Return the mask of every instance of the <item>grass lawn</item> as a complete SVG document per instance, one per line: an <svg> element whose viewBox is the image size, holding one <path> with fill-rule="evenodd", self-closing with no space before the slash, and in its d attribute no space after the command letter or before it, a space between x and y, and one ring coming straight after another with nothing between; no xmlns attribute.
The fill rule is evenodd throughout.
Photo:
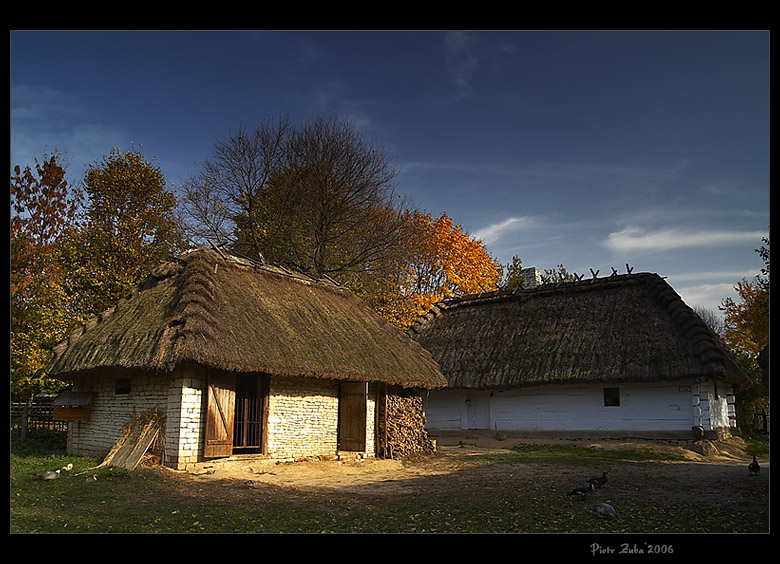
<svg viewBox="0 0 780 564"><path fill-rule="evenodd" d="M235 488L215 480L213 488L162 469L139 469L131 472L109 467L92 470L101 460L67 456L60 438L32 438L24 442L12 441L11 464L11 533L19 533L343 533L506 533L529 532L533 533L768 532L768 490L766 511L746 515L743 505L711 505L703 510L683 499L668 497L660 501L639 495L625 495L619 499L622 514L632 517L617 521L595 518L584 504L543 487L487 495L483 492L455 489L445 496L440 477L436 493L379 500L374 498L331 495L301 495L274 487L237 493ZM480 456L478 466L501 465L511 468L531 463L585 468L593 471L605 462L603 452L596 462L592 450L574 447L547 449L521 449L512 453ZM611 453L610 468L632 467L652 462L646 453ZM70 463L73 467L51 483L35 478L37 472L64 467ZM87 484L84 479L95 474L98 480ZM763 496L762 490L751 494Z"/></svg>

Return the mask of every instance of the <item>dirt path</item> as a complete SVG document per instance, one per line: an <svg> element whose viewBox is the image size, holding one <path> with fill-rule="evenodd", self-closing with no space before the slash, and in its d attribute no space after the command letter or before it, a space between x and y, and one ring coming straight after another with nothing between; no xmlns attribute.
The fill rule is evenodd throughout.
<svg viewBox="0 0 780 564"><path fill-rule="evenodd" d="M357 461L311 460L283 463L254 458L239 458L198 464L186 475L197 481L219 481L238 494L252 489L273 487L294 496L352 496L357 499L378 500L388 497L454 495L504 496L523 491L539 495L565 491L583 483L594 471L568 465L518 462L485 464L473 456L491 452L508 452L508 448L519 442L543 446L549 444L572 444L568 441L544 439L495 444L484 440L471 444L440 444L435 454L414 456L403 460L368 459ZM751 458L740 438L722 442L696 445L700 453L687 446L651 441L583 441L576 446L599 449L639 449L673 452L683 457L683 461L634 464L622 463L610 471L609 495L615 498L634 495L639 490L662 501L671 499L684 500L686 496L697 503L732 503L749 513L768 507L769 456L759 458L762 468L761 475L750 477L747 468ZM720 495L702 496L702 485L709 492L728 492L727 496Z"/></svg>

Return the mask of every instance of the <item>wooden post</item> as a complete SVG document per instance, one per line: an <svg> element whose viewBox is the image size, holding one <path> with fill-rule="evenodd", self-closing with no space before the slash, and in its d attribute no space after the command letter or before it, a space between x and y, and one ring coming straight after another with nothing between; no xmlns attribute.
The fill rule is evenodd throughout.
<svg viewBox="0 0 780 564"><path fill-rule="evenodd" d="M27 434L28 422L28 415L29 411L30 401L28 400L24 405L22 411L21 422L21 426L20 430L21 434L20 436L22 441L26 439Z"/></svg>

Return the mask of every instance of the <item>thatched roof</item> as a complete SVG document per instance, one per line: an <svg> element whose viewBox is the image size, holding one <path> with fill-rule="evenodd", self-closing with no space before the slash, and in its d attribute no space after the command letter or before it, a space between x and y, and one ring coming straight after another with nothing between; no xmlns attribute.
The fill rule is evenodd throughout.
<svg viewBox="0 0 780 564"><path fill-rule="evenodd" d="M543 285L533 289L512 292L500 291L441 302L409 329L410 335L432 353L452 388L503 388L558 383L629 382L669 381L688 377L724 379L736 383L747 383L747 377L720 346L718 339L695 312L685 304L676 292L658 274L640 273L566 283Z"/></svg>
<svg viewBox="0 0 780 564"><path fill-rule="evenodd" d="M200 365L235 372L258 372L279 375L380 382L407 387L436 388L447 384L429 353L406 334L383 320L348 290L328 281L319 281L272 266L255 264L208 249L198 249L160 266L130 295L74 332L55 348L55 356L47 368L48 375L64 379L102 369L127 369L166 372L179 365Z"/></svg>

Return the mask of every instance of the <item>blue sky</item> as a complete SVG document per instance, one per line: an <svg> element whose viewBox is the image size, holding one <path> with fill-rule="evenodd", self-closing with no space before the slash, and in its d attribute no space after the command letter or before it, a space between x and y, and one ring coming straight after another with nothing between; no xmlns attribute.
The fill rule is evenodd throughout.
<svg viewBox="0 0 780 564"><path fill-rule="evenodd" d="M80 179L86 166L117 149L135 148L157 163L173 186L197 171L217 140L240 126L253 127L269 116L287 114L298 124L320 115L350 118L369 142L379 145L399 172L395 187L417 207L437 216L445 212L471 234L482 239L491 255L504 264L517 254L526 267L552 268L559 264L576 273L625 271L625 267L662 274L688 304L715 310L741 279L755 276L763 264L755 250L769 231L769 33L764 31L602 32L566 31L133 31L11 31L11 164L26 165L56 149L68 159L71 179Z"/></svg>

